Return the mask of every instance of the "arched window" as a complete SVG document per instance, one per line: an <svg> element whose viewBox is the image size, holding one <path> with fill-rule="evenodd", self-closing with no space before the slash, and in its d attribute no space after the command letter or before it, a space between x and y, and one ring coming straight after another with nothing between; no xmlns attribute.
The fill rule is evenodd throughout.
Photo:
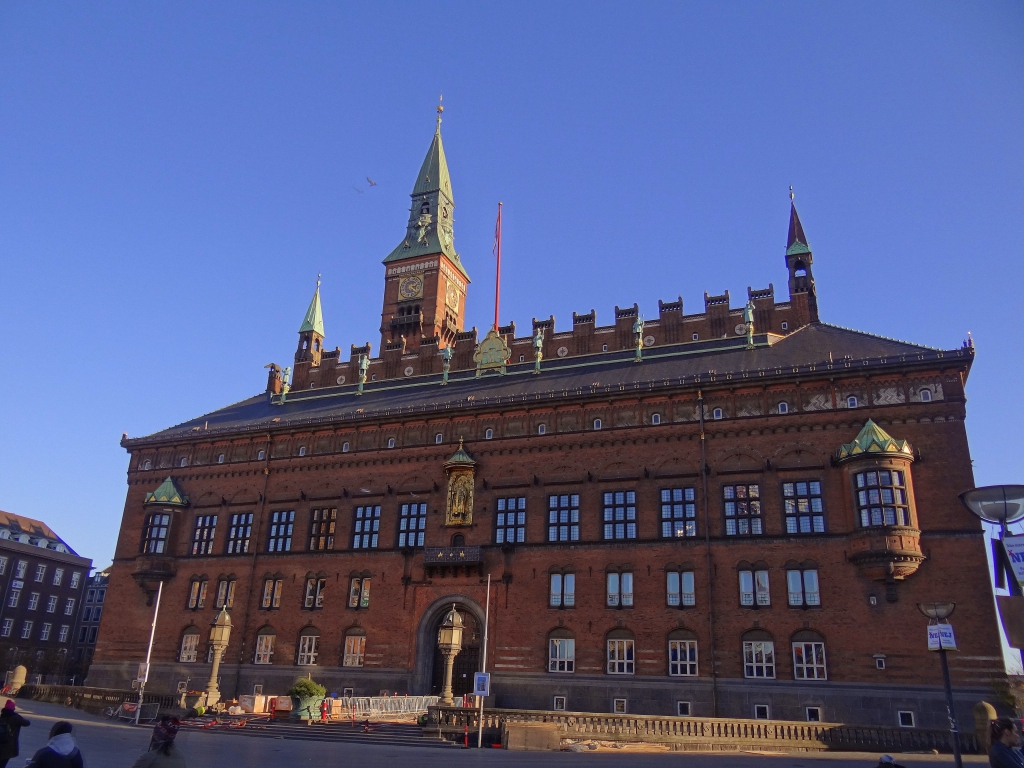
<svg viewBox="0 0 1024 768"><path fill-rule="evenodd" d="M316 665L319 652L319 644L320 634L319 630L311 626L307 626L300 633L298 647L298 652L296 664L300 666L311 666Z"/></svg>
<svg viewBox="0 0 1024 768"><path fill-rule="evenodd" d="M674 676L697 676L698 672L697 637L692 631L684 629L676 629L669 633L668 637L669 655L669 675Z"/></svg>
<svg viewBox="0 0 1024 768"><path fill-rule="evenodd" d="M791 637L792 644L794 671L794 678L798 680L827 680L824 638L818 633L811 630L800 630Z"/></svg>
<svg viewBox="0 0 1024 768"><path fill-rule="evenodd" d="M217 463L220 464L224 463L225 459L225 454L222 453L217 455Z"/></svg>
<svg viewBox="0 0 1024 768"><path fill-rule="evenodd" d="M722 419L724 415L722 408L714 408L712 412L712 418L716 420Z"/></svg>
<svg viewBox="0 0 1024 768"><path fill-rule="evenodd" d="M261 461L265 459L266 454L265 450L259 450L257 456L257 460Z"/></svg>
<svg viewBox="0 0 1024 768"><path fill-rule="evenodd" d="M443 433L438 432L435 436L435 444L441 444L443 441Z"/></svg>
<svg viewBox="0 0 1024 768"><path fill-rule="evenodd" d="M149 470L152 468L152 464L151 460L146 459L143 463L142 469L145 470Z"/></svg>
<svg viewBox="0 0 1024 768"><path fill-rule="evenodd" d="M193 625L185 629L182 637L179 654L178 661L184 663L193 663L197 661L197 652L200 635L199 629Z"/></svg>
<svg viewBox="0 0 1024 768"><path fill-rule="evenodd" d="M858 398L852 395L847 397L847 408L857 408L859 404Z"/></svg>
<svg viewBox="0 0 1024 768"><path fill-rule="evenodd" d="M489 440L493 438L493 429L491 428L487 428L484 435L485 439Z"/></svg>
<svg viewBox="0 0 1024 768"><path fill-rule="evenodd" d="M635 674L635 653L633 633L624 628L618 628L609 632L606 637L607 659L607 674Z"/></svg>
<svg viewBox="0 0 1024 768"><path fill-rule="evenodd" d="M255 664L271 664L276 642L276 632L271 626L265 626L257 632L254 661Z"/></svg>
<svg viewBox="0 0 1024 768"><path fill-rule="evenodd" d="M602 429L603 424L601 418L595 418L593 421L593 429L598 430Z"/></svg>
<svg viewBox="0 0 1024 768"><path fill-rule="evenodd" d="M366 636L365 630L360 627L353 627L345 632L344 654L343 655L342 666L347 667L362 667L364 663Z"/></svg>
<svg viewBox="0 0 1024 768"><path fill-rule="evenodd" d="M190 583L189 595L187 605L190 610L198 610L204 608L207 593L208 581L206 575L199 577L193 577Z"/></svg>
<svg viewBox="0 0 1024 768"><path fill-rule="evenodd" d="M931 390L926 388L921 388L919 391L919 397L922 402L931 402L933 398Z"/></svg>
<svg viewBox="0 0 1024 768"><path fill-rule="evenodd" d="M349 452L350 448L350 443L346 441L342 445L342 452L345 453Z"/></svg>
<svg viewBox="0 0 1024 768"><path fill-rule="evenodd" d="M661 425L661 415L658 413L653 413L651 416L651 425Z"/></svg>
<svg viewBox="0 0 1024 768"><path fill-rule="evenodd" d="M789 409L788 402L782 401L778 403L778 414L787 414Z"/></svg>
<svg viewBox="0 0 1024 768"><path fill-rule="evenodd" d="M394 448L396 444L395 438L391 437L393 438L388 438L387 445L388 448Z"/></svg>
<svg viewBox="0 0 1024 768"><path fill-rule="evenodd" d="M462 534L454 534L451 539L451 547L465 547L465 536Z"/></svg>
<svg viewBox="0 0 1024 768"><path fill-rule="evenodd" d="M542 435L546 434L546 426L544 423L540 423L537 427L537 431L538 435Z"/></svg>
<svg viewBox="0 0 1024 768"><path fill-rule="evenodd" d="M573 673L575 665L575 643L574 634L563 626L551 631L548 636L549 640L549 650L548 671L558 673Z"/></svg>
<svg viewBox="0 0 1024 768"><path fill-rule="evenodd" d="M179 467L183 468L187 466L187 458L183 457L182 457L179 462Z"/></svg>
<svg viewBox="0 0 1024 768"><path fill-rule="evenodd" d="M305 456L306 454L306 447L304 446L300 446L299 448L298 455L301 456Z"/></svg>
<svg viewBox="0 0 1024 768"><path fill-rule="evenodd" d="M744 663L744 677L749 678L775 679L775 667L774 644L772 636L766 631L758 629L748 631L743 635L742 640Z"/></svg>

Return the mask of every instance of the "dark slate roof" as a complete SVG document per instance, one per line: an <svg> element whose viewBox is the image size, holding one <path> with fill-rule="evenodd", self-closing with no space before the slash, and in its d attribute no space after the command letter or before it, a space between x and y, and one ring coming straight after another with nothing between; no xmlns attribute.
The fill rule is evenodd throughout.
<svg viewBox="0 0 1024 768"><path fill-rule="evenodd" d="M541 375L533 374L533 361L508 366L508 375L489 374L477 379L474 371L453 372L447 386L440 386L441 375L420 376L366 383L363 395L357 396L353 385L291 391L283 405L264 393L146 437L122 441L126 445L217 433L257 431L412 413L430 413L440 410L465 409L519 401L617 391L624 387L635 390L723 381L726 377L765 374L771 376L819 375L822 368L831 365L842 371L854 360L861 369L867 360L871 366L904 367L908 364L959 356L967 366L973 358L973 349L943 351L816 322L785 336L755 334L755 349L747 349L745 336L655 347L645 350L642 364L635 363L632 349L544 361Z"/></svg>

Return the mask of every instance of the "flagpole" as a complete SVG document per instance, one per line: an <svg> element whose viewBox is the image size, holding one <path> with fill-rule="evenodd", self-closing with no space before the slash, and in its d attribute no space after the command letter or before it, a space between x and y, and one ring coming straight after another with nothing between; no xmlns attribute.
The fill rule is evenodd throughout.
<svg viewBox="0 0 1024 768"><path fill-rule="evenodd" d="M487 589L485 613L485 621L483 647L482 672L486 673L489 620L490 586L491 588L491 575L488 573L487 582ZM480 702L478 740L478 748L482 747L483 718L485 697L480 697ZM499 222L500 220L500 207L499 209Z"/></svg>
<svg viewBox="0 0 1024 768"><path fill-rule="evenodd" d="M495 298L495 308L494 329L497 334L499 325L500 289L501 249L501 223L502 207L503 203L499 202L495 236L495 243L494 250L496 258L496 275Z"/></svg>

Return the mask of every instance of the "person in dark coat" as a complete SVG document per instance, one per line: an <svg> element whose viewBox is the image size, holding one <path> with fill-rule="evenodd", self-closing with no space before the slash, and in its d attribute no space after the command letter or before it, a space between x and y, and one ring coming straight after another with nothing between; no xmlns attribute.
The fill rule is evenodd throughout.
<svg viewBox="0 0 1024 768"><path fill-rule="evenodd" d="M1020 734L1014 722L1009 718L1000 718L993 721L990 726L991 742L989 753L989 763L992 768L1024 768L1024 759L1019 748L1020 742Z"/></svg>
<svg viewBox="0 0 1024 768"><path fill-rule="evenodd" d="M0 738L9 733L9 737L0 741L0 768L6 768L9 760L19 755L19 742L20 728L30 726L30 721L16 713L16 706L13 699L8 699L0 713Z"/></svg>
<svg viewBox="0 0 1024 768"><path fill-rule="evenodd" d="M47 744L36 752L24 768L84 768L84 762L81 754L71 734L73 729L72 723L64 721L58 721L51 728Z"/></svg>

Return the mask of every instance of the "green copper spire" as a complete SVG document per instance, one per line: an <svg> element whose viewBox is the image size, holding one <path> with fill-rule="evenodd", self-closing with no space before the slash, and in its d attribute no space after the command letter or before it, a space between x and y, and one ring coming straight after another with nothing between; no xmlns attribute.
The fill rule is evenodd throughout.
<svg viewBox="0 0 1024 768"><path fill-rule="evenodd" d="M411 194L412 202L405 239L383 260L385 264L423 256L444 253L468 280L467 274L454 247L454 205L449 172L440 130L442 108L439 104L436 130Z"/></svg>
<svg viewBox="0 0 1024 768"><path fill-rule="evenodd" d="M792 185L790 188L791 212L786 252L787 256L806 253L810 253L810 248L795 206L795 196Z"/></svg>
<svg viewBox="0 0 1024 768"><path fill-rule="evenodd" d="M188 502L188 496L182 493L177 487L172 478L169 475L162 484L154 491L146 494L144 504L158 504L170 506L187 506Z"/></svg>
<svg viewBox="0 0 1024 768"><path fill-rule="evenodd" d="M318 275L316 291L303 320L299 333L311 331L318 334L322 337L325 335L324 331L320 295L320 286L321 282Z"/></svg>
<svg viewBox="0 0 1024 768"><path fill-rule="evenodd" d="M867 455L890 454L913 460L914 456L910 444L905 440L898 440L893 438L869 418L853 442L842 445L835 453L836 460L841 462L845 460Z"/></svg>

